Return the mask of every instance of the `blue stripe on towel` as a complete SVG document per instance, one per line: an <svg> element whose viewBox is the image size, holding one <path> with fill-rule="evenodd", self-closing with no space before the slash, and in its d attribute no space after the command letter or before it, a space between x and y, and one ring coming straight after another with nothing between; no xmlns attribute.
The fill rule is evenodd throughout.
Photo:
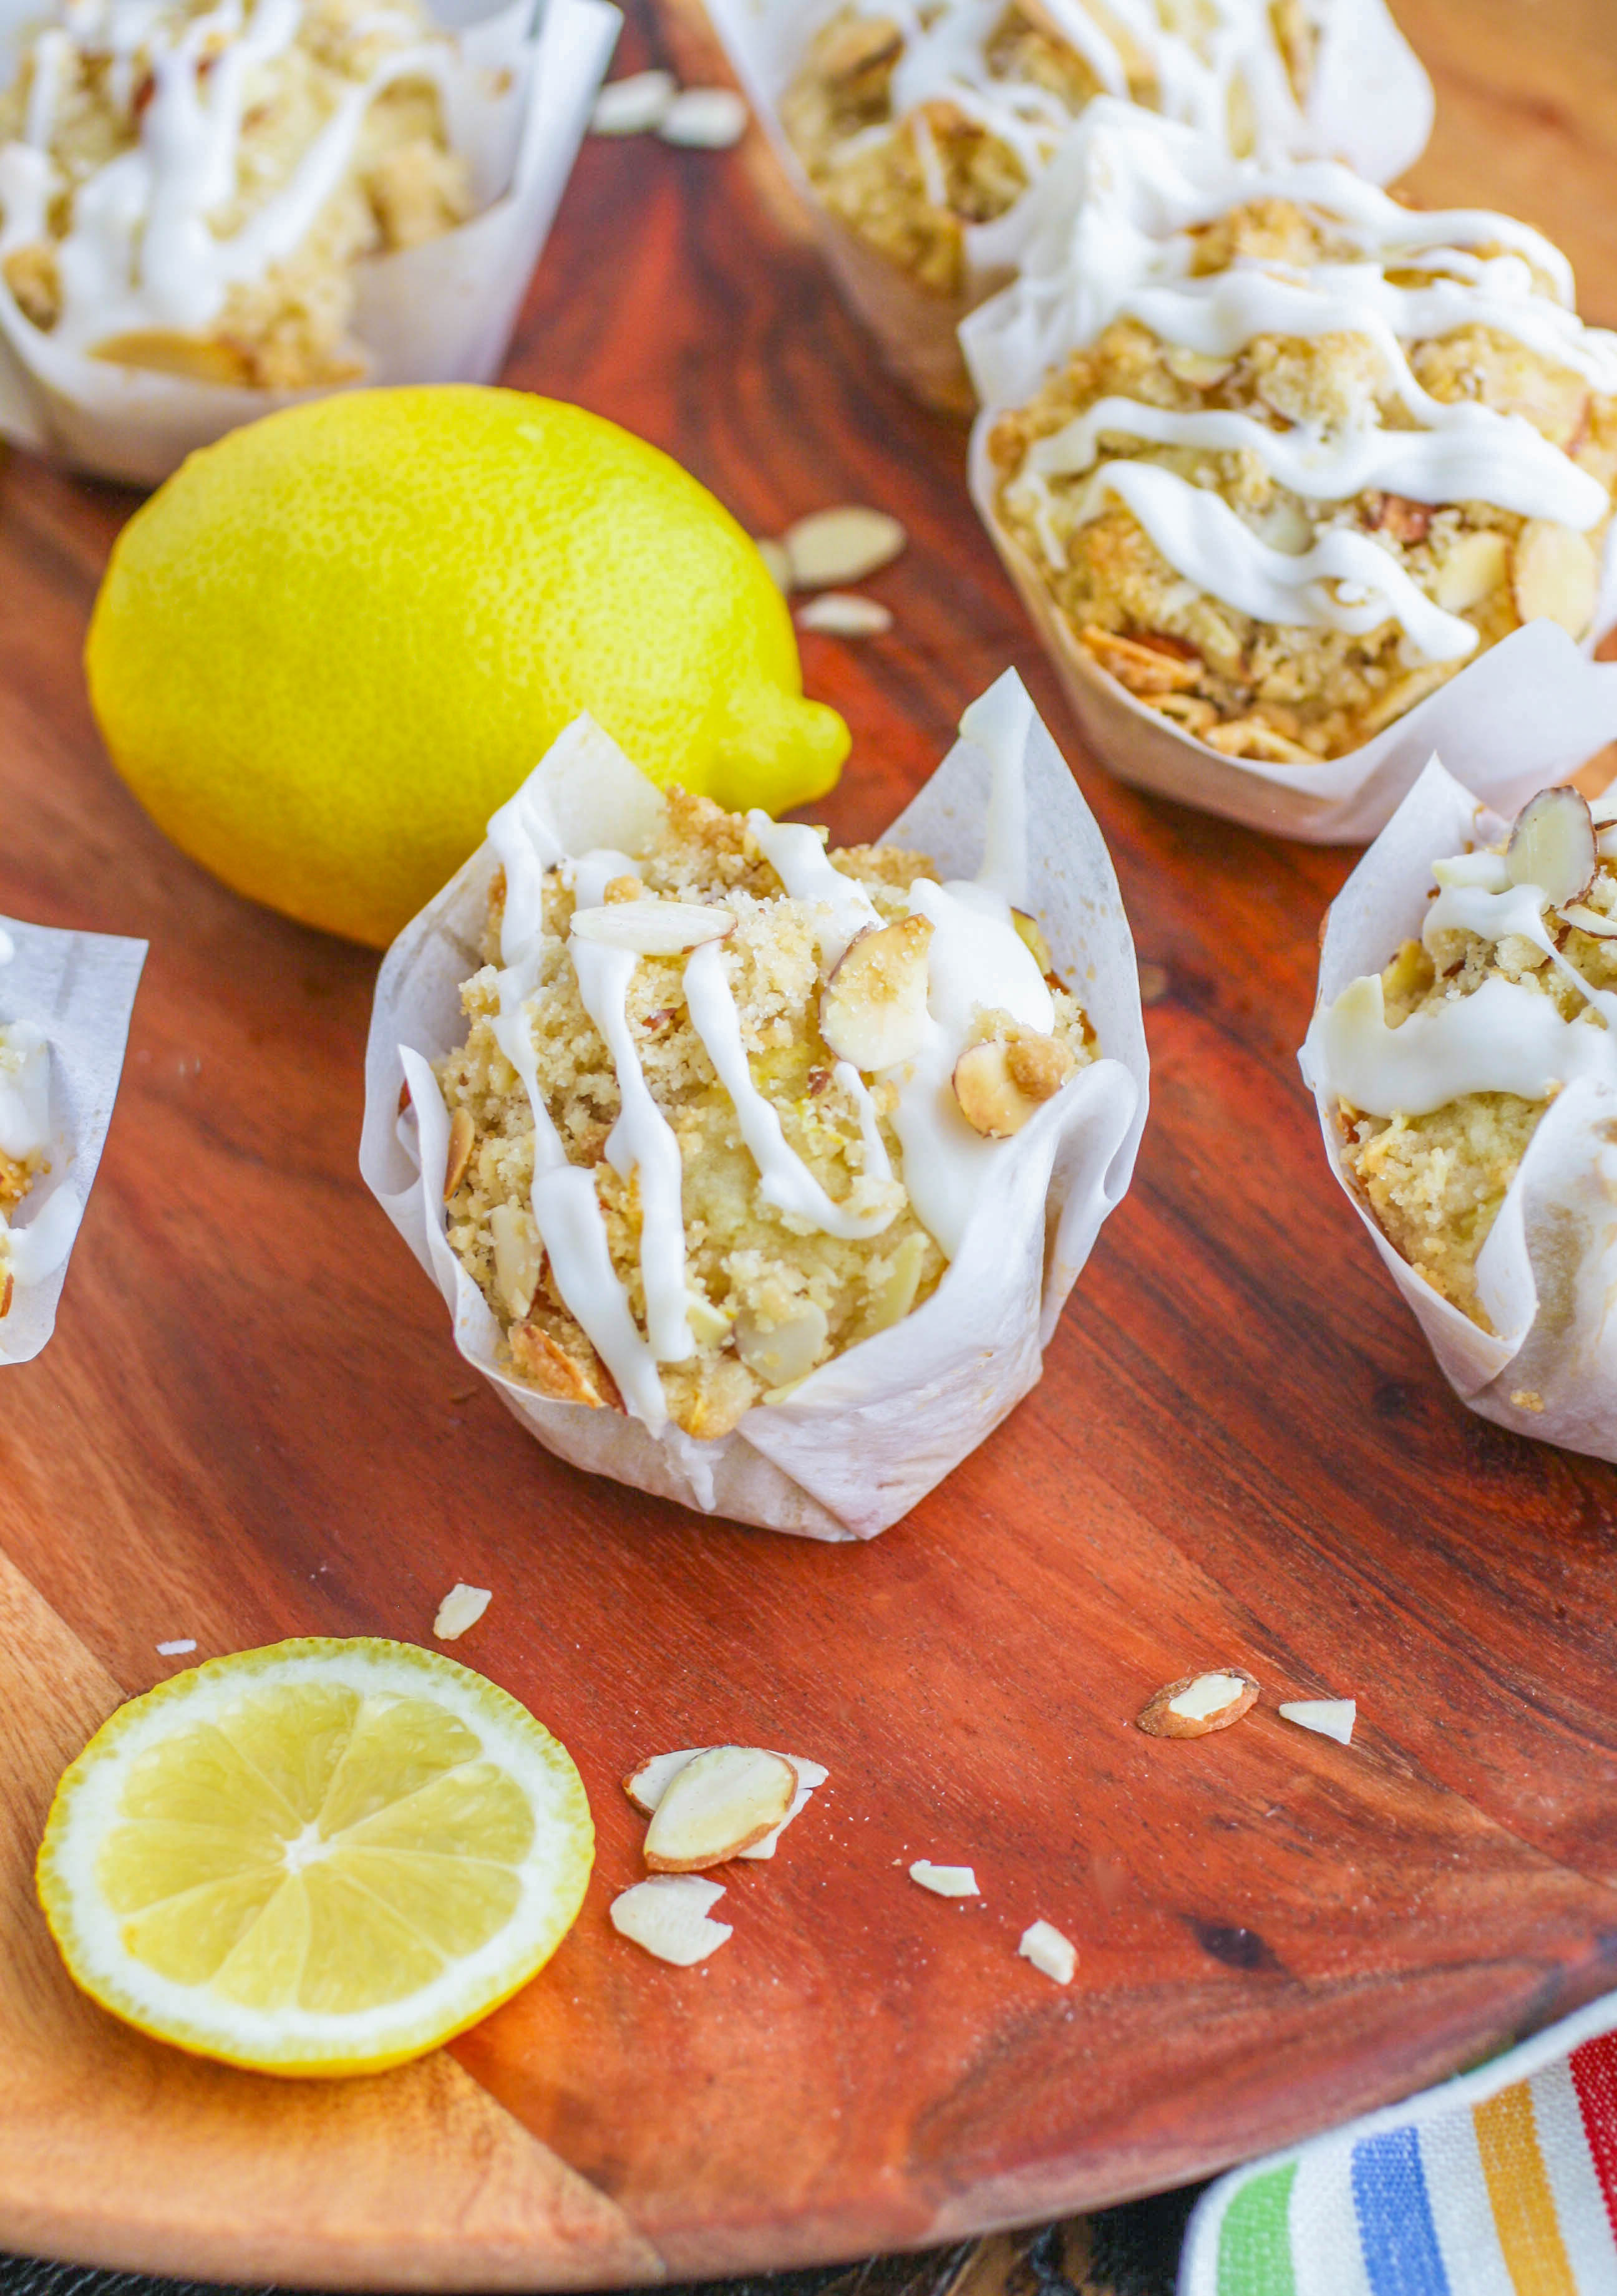
<svg viewBox="0 0 1617 2296"><path fill-rule="evenodd" d="M1374 2296L1452 2296L1437 2237L1415 2128L1408 2127L1361 2140L1354 2146L1351 2162L1351 2185L1364 2261Z"/></svg>

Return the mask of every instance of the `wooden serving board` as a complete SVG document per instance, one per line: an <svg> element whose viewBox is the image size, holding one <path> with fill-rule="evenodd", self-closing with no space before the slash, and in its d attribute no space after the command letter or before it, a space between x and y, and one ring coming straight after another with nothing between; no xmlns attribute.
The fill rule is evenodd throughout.
<svg viewBox="0 0 1617 2296"><path fill-rule="evenodd" d="M944 751L962 706L1014 660L1063 739L1112 846L1146 973L1154 1108L1133 1192L1103 1234L1030 1400L915 1514L870 1546L834 1549L707 1521L567 1470L531 1443L452 1353L442 1308L357 1180L362 1051L375 960L235 900L163 842L102 760L78 665L92 594L131 496L14 458L0 478L0 908L152 939L121 1100L51 1348L5 1377L0 1431L0 2244L190 2275L422 2287L565 2286L800 2263L1048 2215L1186 2179L1407 2092L1617 1982L1617 1728L1613 1717L1617 1471L1499 1432L1454 1401L1327 1172L1294 1057L1313 998L1316 927L1352 857L1282 846L1128 792L1089 766L964 493L962 434L906 404L843 314L761 153L685 154L645 140L587 149L526 314L511 379L587 403L672 449L760 533L840 499L897 511L913 547L874 587L897 615L887 639L803 642L808 686L848 714L855 758L826 811L840 839L878 833ZM464 1577L495 1597L459 1652L529 1703L574 1750L601 1829L597 1877L577 1930L528 1993L435 2061L352 2086L283 2085L187 2061L115 2026L69 1987L34 1909L28 1868L53 1776L104 1712L168 1670L156 1643L193 1635L203 1655L309 1632L427 1637L439 1595ZM1416 187L1428 201L1500 201L1547 226L1574 254L1589 316L1617 320L1617 74L1607 0L1406 0L1404 18L1440 78L1440 128ZM833 1775L775 1861L727 1875L733 1944L690 1972L656 1965L609 1931L606 1902L637 1873L640 1829L616 1783L646 1752L724 1738L801 1747ZM1237 1732L1187 1744L1146 1740L1130 1720L1153 1686L1202 1662L1250 1666L1268 1698ZM1282 1725L1274 1700L1334 1692L1360 1701L1350 1751ZM1079 1974L1063 1993L1015 1957L1017 1937L1038 1915L1078 1940ZM714 69L699 26L634 26L623 57ZM947 1905L904 1878L917 1855L975 1864L983 1898Z"/></svg>

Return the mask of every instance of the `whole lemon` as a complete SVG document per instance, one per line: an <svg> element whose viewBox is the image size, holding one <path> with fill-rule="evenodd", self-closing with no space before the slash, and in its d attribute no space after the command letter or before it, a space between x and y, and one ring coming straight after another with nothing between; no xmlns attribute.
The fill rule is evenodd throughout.
<svg viewBox="0 0 1617 2296"><path fill-rule="evenodd" d="M133 518L116 544L92 619L86 659L93 705L112 760L156 822L181 848L236 890L311 924L383 946L480 842L486 824L570 719L587 709L653 778L773 813L822 795L835 781L850 737L833 710L804 700L792 619L755 545L714 497L669 457L612 423L568 404L502 389L445 385L344 393L267 416L193 456Z"/></svg>

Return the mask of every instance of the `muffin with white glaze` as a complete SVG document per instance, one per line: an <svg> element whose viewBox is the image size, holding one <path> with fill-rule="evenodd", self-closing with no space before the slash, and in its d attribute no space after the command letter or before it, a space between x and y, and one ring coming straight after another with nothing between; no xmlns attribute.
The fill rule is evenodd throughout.
<svg viewBox="0 0 1617 2296"><path fill-rule="evenodd" d="M1050 203L1017 286L973 321L967 348L993 409L979 441L989 525L1020 578L1038 585L1066 649L1187 735L1229 758L1301 767L1354 752L1523 623L1544 618L1583 641L1602 619L1601 575L1617 474L1617 337L1580 324L1564 258L1529 227L1487 212L1415 213L1334 164L1235 162L1164 123L1097 103L1069 164L1066 209Z"/></svg>
<svg viewBox="0 0 1617 2296"><path fill-rule="evenodd" d="M1590 806L1574 788L1556 787L1531 800L1506 840L1436 860L1420 938L1407 939L1379 972L1356 978L1317 1012L1303 1054L1305 1070L1335 1113L1343 1169L1389 1242L1429 1287L1486 1332L1495 1328L1479 1286L1478 1263L1537 1131L1567 1086L1588 1078L1617 1093L1617 796Z"/></svg>
<svg viewBox="0 0 1617 2296"><path fill-rule="evenodd" d="M464 985L466 1042L435 1064L450 1120L447 1242L498 1319L509 1374L546 1397L625 1410L707 1440L723 1436L759 1400L780 1400L811 1371L902 1319L934 1292L1003 1144L1098 1054L1080 1005L1054 976L1038 925L983 886L942 885L927 857L887 845L827 851L821 832L673 791L636 857L601 850L493 881L482 968Z"/></svg>
<svg viewBox="0 0 1617 2296"><path fill-rule="evenodd" d="M12 1218L35 1185L49 1169L49 1046L41 1030L30 1021L0 1022L0 1318L10 1314L19 1274L19 1239L12 1232ZM22 1252L24 1280L29 1270L27 1248ZM0 970L0 989L4 988L4 972Z"/></svg>
<svg viewBox="0 0 1617 2296"><path fill-rule="evenodd" d="M363 374L367 363L351 332L359 259L420 245L456 227L472 209L467 160L450 142L450 102L471 70L415 0L60 0L22 45L15 77L0 96L0 279L13 315L62 351L211 383L284 390L331 384Z"/></svg>

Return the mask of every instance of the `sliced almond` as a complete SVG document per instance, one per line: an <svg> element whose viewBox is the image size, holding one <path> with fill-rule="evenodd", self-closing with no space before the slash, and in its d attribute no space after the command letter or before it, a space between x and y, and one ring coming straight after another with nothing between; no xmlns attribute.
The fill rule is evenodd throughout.
<svg viewBox="0 0 1617 2296"><path fill-rule="evenodd" d="M673 97L656 131L665 143L687 149L722 150L736 144L746 130L748 114L745 102L735 90L718 86L685 88Z"/></svg>
<svg viewBox="0 0 1617 2296"><path fill-rule="evenodd" d="M456 1640L481 1618L491 1600L491 1592L462 1582L456 1584L442 1600L435 1616L432 1631L437 1640Z"/></svg>
<svg viewBox="0 0 1617 2296"><path fill-rule="evenodd" d="M967 1048L956 1064L951 1083L962 1114L975 1131L986 1137L1005 1138L1018 1133L1043 1103L1054 1095L1076 1065L1072 1053L1055 1037L1029 1034L1011 1040L989 1039Z"/></svg>
<svg viewBox="0 0 1617 2296"><path fill-rule="evenodd" d="M447 1155L443 1189L443 1201L447 1204L456 1193L466 1171L474 1144L475 1128L472 1114L463 1106L457 1106L451 1116L448 1136Z"/></svg>
<svg viewBox="0 0 1617 2296"><path fill-rule="evenodd" d="M1194 688L1202 674L1201 660L1090 625L1080 631L1080 641L1096 662L1131 693L1139 695L1155 695Z"/></svg>
<svg viewBox="0 0 1617 2296"><path fill-rule="evenodd" d="M1539 791L1518 813L1505 856L1512 883L1531 886L1541 893L1547 906L1555 908L1581 899L1591 885L1598 865L1596 833L1588 802L1575 787L1562 785Z"/></svg>
<svg viewBox="0 0 1617 2296"><path fill-rule="evenodd" d="M1509 564L1509 545L1504 535L1491 529L1463 531L1457 538L1438 564L1434 590L1435 602L1443 611L1458 614L1481 603L1506 581Z"/></svg>
<svg viewBox="0 0 1617 2296"><path fill-rule="evenodd" d="M1282 1702L1277 1710L1282 1718L1302 1728L1328 1737L1343 1745L1350 1744L1356 1720L1356 1702L1352 1700L1315 1700Z"/></svg>
<svg viewBox="0 0 1617 2296"><path fill-rule="evenodd" d="M1248 1711L1259 1696L1260 1686L1254 1677L1239 1668L1224 1668L1184 1677L1157 1691L1137 1718L1137 1726L1148 1734L1170 1738L1195 1738L1230 1726Z"/></svg>
<svg viewBox="0 0 1617 2296"><path fill-rule="evenodd" d="M795 587L817 589L840 586L864 579L894 560L904 550L908 537L901 522L885 513L864 506L848 505L812 513L792 523L782 538Z"/></svg>
<svg viewBox="0 0 1617 2296"><path fill-rule="evenodd" d="M635 1884L612 1899L608 1916L618 1932L659 1959L677 1967L694 1966L726 1943L734 1933L732 1926L709 1918L711 1907L725 1893L724 1885L706 1882L694 1875L662 1875Z"/></svg>
<svg viewBox="0 0 1617 2296"><path fill-rule="evenodd" d="M1180 381L1201 390L1214 388L1227 379L1233 371L1234 362L1207 355L1186 347L1174 346L1166 350L1163 362L1169 372Z"/></svg>
<svg viewBox="0 0 1617 2296"><path fill-rule="evenodd" d="M648 1817L653 1815L675 1775L707 1750L697 1747L653 1757L623 1780L624 1790L634 1806ZM748 1862L773 1858L781 1833L803 1812L816 1790L825 1783L830 1774L824 1765L795 1754L784 1758L797 1773L798 1789L785 1817L775 1828L738 1854Z"/></svg>
<svg viewBox="0 0 1617 2296"><path fill-rule="evenodd" d="M1617 914L1598 912L1580 902L1572 902L1563 906L1557 913L1566 923L1594 938L1603 939L1617 939Z"/></svg>
<svg viewBox="0 0 1617 2296"><path fill-rule="evenodd" d="M904 1238L895 1251L891 1269L882 1283L873 1292L865 1325L865 1336L872 1336L898 1324L910 1312L915 1301L925 1260L928 1238L917 1231Z"/></svg>
<svg viewBox="0 0 1617 2296"><path fill-rule="evenodd" d="M539 1393L550 1399L582 1403L593 1408L621 1407L615 1388L602 1367L598 1380L538 1327L527 1323L513 1324L509 1335L513 1370Z"/></svg>
<svg viewBox="0 0 1617 2296"><path fill-rule="evenodd" d="M789 594L792 586L791 561L783 544L774 537L756 537L756 545L776 587L784 594Z"/></svg>
<svg viewBox="0 0 1617 2296"><path fill-rule="evenodd" d="M674 956L728 935L735 927L734 913L716 907L651 898L620 900L574 911L570 927L572 936L590 943L628 951L639 956Z"/></svg>
<svg viewBox="0 0 1617 2296"><path fill-rule="evenodd" d="M912 914L881 927L866 927L850 944L827 980L820 999L819 1027L827 1048L861 1070L876 1071L913 1057L924 1041L927 1025L928 952L932 929L930 920Z"/></svg>
<svg viewBox="0 0 1617 2296"><path fill-rule="evenodd" d="M13 1273L8 1269L0 1279L0 1319L4 1319L10 1313L15 1292L15 1282Z"/></svg>
<svg viewBox="0 0 1617 2296"><path fill-rule="evenodd" d="M973 1867L938 1865L927 1860L919 1860L909 1866L908 1874L911 1880L932 1893L945 1898L961 1898L981 1895Z"/></svg>
<svg viewBox="0 0 1617 2296"><path fill-rule="evenodd" d="M661 126L677 91L673 76L665 70L651 70L629 75L603 86L596 98L590 124L593 134L611 137L633 135L649 132Z"/></svg>
<svg viewBox="0 0 1617 2296"><path fill-rule="evenodd" d="M1511 584L1517 614L1523 623L1541 619L1551 620L1578 639L1587 632L1594 617L1599 588L1599 560L1585 536L1553 521L1531 520L1523 528L1512 547Z"/></svg>
<svg viewBox="0 0 1617 2296"><path fill-rule="evenodd" d="M784 1824L798 1792L798 1772L786 1758L755 1747L718 1746L697 1754L668 1779L656 1802L644 1842L645 1864L653 1873L692 1873L730 1860Z"/></svg>
<svg viewBox="0 0 1617 2296"><path fill-rule="evenodd" d="M881 635L892 628L893 617L890 610L878 601L844 591L824 591L803 606L796 616L800 628L851 637Z"/></svg>
<svg viewBox="0 0 1617 2296"><path fill-rule="evenodd" d="M502 1201L492 1208L489 1217L496 1284L501 1300L513 1319L521 1320L528 1315L543 1273L544 1250L532 1215L515 1205Z"/></svg>
<svg viewBox="0 0 1617 2296"><path fill-rule="evenodd" d="M1077 1950L1069 1939L1050 1923L1038 1919L1023 1932L1017 1951L1051 1980L1063 1987L1071 1983L1077 1967Z"/></svg>
<svg viewBox="0 0 1617 2296"><path fill-rule="evenodd" d="M692 1293L688 1299L685 1320L700 1345L721 1345L730 1335L733 1326L733 1318L702 1295Z"/></svg>
<svg viewBox="0 0 1617 2296"><path fill-rule="evenodd" d="M736 1316L734 1328L736 1350L745 1366L769 1390L783 1388L804 1377L812 1369L825 1347L829 1325L825 1312L813 1301L804 1301L788 1317L767 1326L748 1310Z"/></svg>

